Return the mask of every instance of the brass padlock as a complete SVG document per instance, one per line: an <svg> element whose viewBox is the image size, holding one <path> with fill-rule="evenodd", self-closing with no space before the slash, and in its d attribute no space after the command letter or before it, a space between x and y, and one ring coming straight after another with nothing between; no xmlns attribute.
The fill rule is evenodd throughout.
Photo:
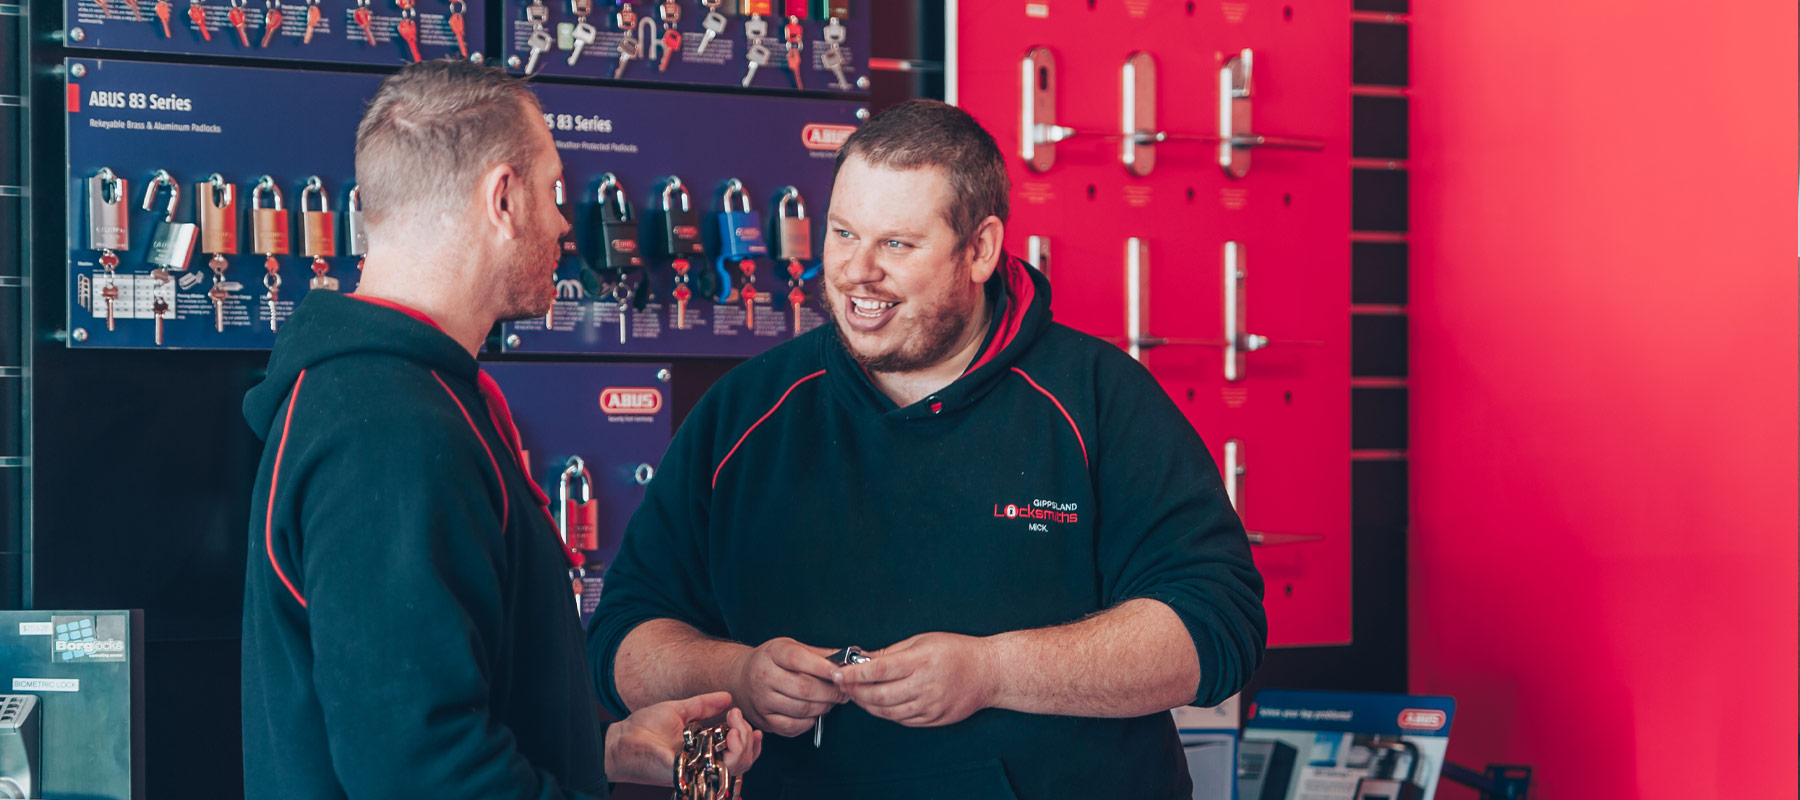
<svg viewBox="0 0 1800 800"><path fill-rule="evenodd" d="M303 256L317 258L337 256L336 247L334 218L329 210L327 197L319 177L314 176L309 179L302 193L301 206L303 229ZM318 199L318 210L309 209L309 198L316 195Z"/></svg>
<svg viewBox="0 0 1800 800"><path fill-rule="evenodd" d="M202 252L214 255L234 255L238 253L238 219L235 186L225 181L220 174L213 173L207 181L194 184L197 207L196 218L200 221Z"/></svg>
<svg viewBox="0 0 1800 800"><path fill-rule="evenodd" d="M290 254L288 217L284 208L280 190L271 176L263 175L253 188L251 209L254 253L267 256ZM262 202L265 193L272 196L272 208L263 208Z"/></svg>

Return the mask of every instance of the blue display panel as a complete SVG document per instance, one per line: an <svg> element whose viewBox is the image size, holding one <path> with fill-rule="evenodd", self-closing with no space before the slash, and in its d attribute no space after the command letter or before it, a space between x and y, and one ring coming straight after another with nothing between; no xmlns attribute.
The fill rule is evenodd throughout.
<svg viewBox="0 0 1800 800"><path fill-rule="evenodd" d="M866 93L867 58L870 36L871 0L833 0L829 3L781 0L727 0L718 6L718 35L702 47L708 10L700 1L619 3L606 0L585 0L591 10L585 21L594 28L595 41L582 47L574 65L568 62L574 51L578 21L576 10L583 0L541 0L550 49L539 57L532 74L741 87L749 71L747 57L752 45L746 26L755 18L741 13L747 5L764 10L765 35L758 39L769 52L768 62L757 70L749 86L757 88ZM522 73L530 63L533 4L522 0L505 0L503 29L507 68ZM799 81L787 62L790 17L798 17ZM619 70L621 44L630 36L640 53ZM674 49L663 46L670 29L681 33L681 42ZM673 26L667 23L663 10L666 5L678 9ZM826 65L839 59L841 76ZM630 34L621 28L621 21L630 21ZM620 16L624 7L631 8L629 16ZM837 14L825 15L828 6Z"/></svg>
<svg viewBox="0 0 1800 800"><path fill-rule="evenodd" d="M405 9L395 0L337 0L205 0L63 0L68 47L164 53L397 66L415 60L413 50L399 33L402 22L411 18L420 60L453 56L478 58L485 51L486 3L443 0L403 0L411 8ZM270 13L280 11L279 25L270 33ZM240 14L245 24L242 36L231 21ZM195 8L205 21L205 35L193 17ZM455 28L459 11L464 34L460 43ZM159 15L159 5L169 11L166 29ZM357 21L366 13L367 29Z"/></svg>
<svg viewBox="0 0 1800 800"><path fill-rule="evenodd" d="M506 394L525 449L531 476L550 498L553 516L563 507L573 539L586 557L585 575L577 575L582 588L580 599L584 627L599 598L604 570L617 555L625 529L670 442L672 431L667 364L490 363L483 366ZM562 506L565 473L570 507ZM589 502L582 504L584 481Z"/></svg>
<svg viewBox="0 0 1800 800"><path fill-rule="evenodd" d="M618 304L597 301L594 281L583 281L581 265L568 258L558 273L561 296L553 317L506 324L502 341L508 352L749 356L826 322L818 304L817 256L822 250L836 148L858 123L861 102L838 100L691 94L597 87L537 85L557 143L586 263L593 265L602 257L594 220L602 174L616 175L638 221L638 249L647 264L640 274L648 290L632 294L621 343ZM742 298L743 274L728 263L719 275L725 186L734 177L744 185L753 213L759 215L771 255L754 258L755 313L747 314ZM673 295L678 280L663 240L662 194L672 174L688 188L707 256L690 267L692 295L683 317ZM787 263L778 257L775 217L783 187L795 186L811 221L810 250L801 306L790 306ZM717 128L695 124L697 107L704 107L706 118L753 121L724 136ZM710 270L724 302L708 300L700 270Z"/></svg>
<svg viewBox="0 0 1800 800"><path fill-rule="evenodd" d="M302 194L315 211L322 194L333 219L335 256L323 259L342 292L355 289L358 258L350 255L343 214L352 185L354 135L363 106L378 86L380 76L75 59L67 61L69 271L68 318L72 347L156 348L154 307L158 297L167 305L162 344L164 348L268 349L274 342L265 282L267 258L254 252L252 200L261 177L267 174L281 195L291 254L274 256L280 281L273 313L277 326L288 317L315 277L311 258L303 257ZM142 206L146 187L159 169L168 172L181 187L174 218L179 224L199 221L202 195L195 187L217 173L235 194L236 253L224 255L224 271L215 275L206 241L195 234L187 270L168 270L170 281L157 280L150 262L154 234L168 206L169 192L159 189L146 212ZM89 183L105 168L126 182L121 204L128 215L128 247L116 251L112 329L107 325L104 296L108 280L90 236L98 217ZM218 277L230 289L222 303L222 327L209 296ZM311 177L318 177L323 191L306 192ZM265 189L261 203L272 207L274 193Z"/></svg>
<svg viewBox="0 0 1800 800"><path fill-rule="evenodd" d="M321 198L330 213L333 255L320 259L341 291L353 291L358 273L344 212L352 189L354 130L381 76L248 68L73 59L68 61L69 322L71 347L265 349L316 277L306 246L307 210L317 219ZM558 274L562 294L551 326L537 319L505 326L503 341L508 351L650 355L750 355L821 323L816 278L805 282L796 326L785 263L763 255L752 259L757 312L747 315L742 299L743 269L718 262L722 187L736 177L774 242L777 197L792 185L810 216L824 216L836 149L856 124L863 106L855 101L679 93L629 88L538 85L546 117L563 159L577 239L594 256L596 190L603 172L615 173L639 223L638 244L646 266L630 275L644 286L628 305L625 343L620 343L618 303L594 299L608 287L570 258ZM235 193L236 252L222 256L223 273L211 270L216 243L194 230L187 270L168 269L165 281L150 261L170 194L160 187L144 211L144 193L159 170L166 171L181 190L173 221L200 223L204 195L197 187L216 173ZM672 299L676 279L660 237L661 192L671 174L682 177L709 258L692 260L697 289L709 278L719 293L695 293L680 321ZM274 256L280 285L271 311L265 281L268 259L255 244L257 187L266 174L270 179L259 199L268 208L279 189L290 253ZM106 227L107 208L125 213L125 246L114 249L119 262L109 281L93 234ZM722 116L759 121L725 142L692 123L696 104ZM96 204L91 183L104 169L123 181L126 194L115 205ZM823 245L822 221L806 237L815 255ZM158 300L163 308L161 344L156 337ZM113 293L111 327L105 314L108 294ZM215 286L226 290L215 309Z"/></svg>

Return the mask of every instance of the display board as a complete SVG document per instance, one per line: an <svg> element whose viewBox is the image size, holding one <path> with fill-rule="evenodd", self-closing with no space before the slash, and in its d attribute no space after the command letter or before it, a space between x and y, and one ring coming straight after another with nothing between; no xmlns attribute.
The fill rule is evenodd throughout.
<svg viewBox="0 0 1800 800"><path fill-rule="evenodd" d="M504 4L506 66L520 74L666 82L715 86L865 94L872 0L750 0L620 3L585 0L506 0ZM749 66L753 55L762 61L753 73ZM542 48L533 58L533 43Z"/></svg>
<svg viewBox="0 0 1800 800"><path fill-rule="evenodd" d="M1349 7L1221 1L1173 3L1050 1L1023 3L954 3L953 98L993 132L1008 162L1014 190L1007 247L1048 269L1057 320L1116 342L1145 364L1210 446L1253 541L1257 564L1266 581L1271 645L1343 644L1351 639L1349 277Z"/></svg>
<svg viewBox="0 0 1800 800"><path fill-rule="evenodd" d="M462 0L259 0L252 5L248 0L185 0L178 5L170 0L64 0L65 44L74 49L115 50L151 53L260 58L305 62L388 65L449 56L482 59L484 50L487 4Z"/></svg>
<svg viewBox="0 0 1800 800"><path fill-rule="evenodd" d="M568 532L567 540L582 551L587 563L570 578L581 588L577 598L584 627L599 599L604 571L617 555L627 525L671 440L670 367L664 364L507 363L484 366L507 395L533 479L551 500L551 512Z"/></svg>
<svg viewBox="0 0 1800 800"><path fill-rule="evenodd" d="M71 59L68 64L69 345L76 347L265 349L306 291L355 289L360 247L352 214L354 132L363 106L379 84L380 76L253 68ZM822 214L828 200L835 149L855 127L863 107L858 101L692 94L611 87L539 85L546 119L564 161L567 208L576 225L553 319L510 324L501 340L506 351L654 355L750 355L824 322L816 306L816 281L801 280L816 274L824 226L781 245L783 229L798 228L802 213ZM609 172L621 188L608 202L631 206L641 268L608 271L600 247L602 224L596 190ZM688 255L689 281L679 281L662 235L662 197L672 175L683 182L700 253ZM724 114L765 120L730 148L694 146L699 133L681 112L700 101ZM742 188L731 197L737 215L724 216L724 187L734 178ZM678 281L692 287L684 315L673 298ZM619 304L608 291L625 294L626 331L621 342ZM805 259L772 259L796 253L804 242Z"/></svg>

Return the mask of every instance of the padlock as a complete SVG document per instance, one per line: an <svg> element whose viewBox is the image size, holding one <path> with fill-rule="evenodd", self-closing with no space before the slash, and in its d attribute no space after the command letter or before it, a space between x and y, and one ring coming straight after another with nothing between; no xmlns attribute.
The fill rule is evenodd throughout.
<svg viewBox="0 0 1800 800"><path fill-rule="evenodd" d="M303 232L302 255L316 259L337 256L334 218L328 208L328 199L319 177L314 176L309 178L301 197L301 212ZM309 208L309 198L317 195L319 207L316 211Z"/></svg>
<svg viewBox="0 0 1800 800"><path fill-rule="evenodd" d="M808 261L813 257L810 219L806 217L804 202L796 187L788 186L783 191L777 205L777 232L778 258L790 261ZM794 213L788 214L790 207Z"/></svg>
<svg viewBox="0 0 1800 800"><path fill-rule="evenodd" d="M769 16L773 14L773 0L740 0L739 9L741 14L747 16Z"/></svg>
<svg viewBox="0 0 1800 800"><path fill-rule="evenodd" d="M368 250L367 233L359 189L353 186L349 192L345 214L347 232L348 254L354 256L365 256Z"/></svg>
<svg viewBox="0 0 1800 800"><path fill-rule="evenodd" d="M559 497L561 513L559 520L560 535L566 548L581 551L592 551L598 549L598 502L592 497L592 480L583 460L578 456L571 456L567 461L559 479ZM570 493L571 483L580 482L580 499L576 500Z"/></svg>
<svg viewBox="0 0 1800 800"><path fill-rule="evenodd" d="M784 8L785 16L794 17L802 20L807 19L810 15L810 8L811 0L784 0Z"/></svg>
<svg viewBox="0 0 1800 800"><path fill-rule="evenodd" d="M290 254L288 221L280 190L271 176L263 175L253 188L251 210L254 253L267 256ZM261 205L264 193L272 195L272 207L266 209Z"/></svg>
<svg viewBox="0 0 1800 800"><path fill-rule="evenodd" d="M197 234L197 226L193 223L177 223L173 219L179 208L180 188L174 178L165 170L157 170L147 185L142 207L146 211L151 210L159 188L165 186L169 188L170 198L164 216L157 224L147 254L147 262L162 270L185 271L189 263Z"/></svg>
<svg viewBox="0 0 1800 800"><path fill-rule="evenodd" d="M129 250L129 214L127 197L129 189L127 180L118 176L108 168L102 167L96 175L88 180L89 208L89 248L94 250L109 251Z"/></svg>
<svg viewBox="0 0 1800 800"><path fill-rule="evenodd" d="M603 174L597 193L593 228L599 236L597 250L602 264L606 269L618 271L642 267L644 263L638 241L639 228L622 185L612 172Z"/></svg>
<svg viewBox="0 0 1800 800"><path fill-rule="evenodd" d="M834 18L841 21L849 19L849 0L813 0L813 17L821 20Z"/></svg>
<svg viewBox="0 0 1800 800"><path fill-rule="evenodd" d="M751 210L749 196L740 180L733 178L728 181L722 197L723 210L718 217L720 244L720 258L728 262L742 261L767 255L768 249L763 237L761 216ZM731 210L734 195L738 200L741 210Z"/></svg>
<svg viewBox="0 0 1800 800"><path fill-rule="evenodd" d="M232 255L238 253L238 219L235 186L225 181L221 174L213 173L207 181L194 184L200 230L202 252L217 255Z"/></svg>
<svg viewBox="0 0 1800 800"><path fill-rule="evenodd" d="M701 259L705 258L705 248L700 235L698 212L691 207L690 196L678 177L671 176L662 193L662 236L666 254L674 258ZM678 193L680 202L678 208L671 202Z"/></svg>
<svg viewBox="0 0 1800 800"><path fill-rule="evenodd" d="M585 267L585 261L578 245L578 226L575 225L574 202L567 192L563 178L558 178L554 184L555 200L559 212L566 224L566 229L559 238L561 258L573 258Z"/></svg>

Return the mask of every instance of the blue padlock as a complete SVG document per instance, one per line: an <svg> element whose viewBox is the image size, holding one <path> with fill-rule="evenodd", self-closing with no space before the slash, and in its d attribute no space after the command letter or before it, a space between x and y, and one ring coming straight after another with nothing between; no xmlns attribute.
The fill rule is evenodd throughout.
<svg viewBox="0 0 1800 800"><path fill-rule="evenodd" d="M731 266L735 266L744 278L738 292L746 307L747 326L753 327L754 299L757 293L754 284L755 259L766 256L768 252L760 216L751 210L749 197L742 182L732 177L727 183L722 198L722 211L719 216L720 251L715 263L719 279L717 302L728 302L732 291ZM732 210L734 195L742 210Z"/></svg>

